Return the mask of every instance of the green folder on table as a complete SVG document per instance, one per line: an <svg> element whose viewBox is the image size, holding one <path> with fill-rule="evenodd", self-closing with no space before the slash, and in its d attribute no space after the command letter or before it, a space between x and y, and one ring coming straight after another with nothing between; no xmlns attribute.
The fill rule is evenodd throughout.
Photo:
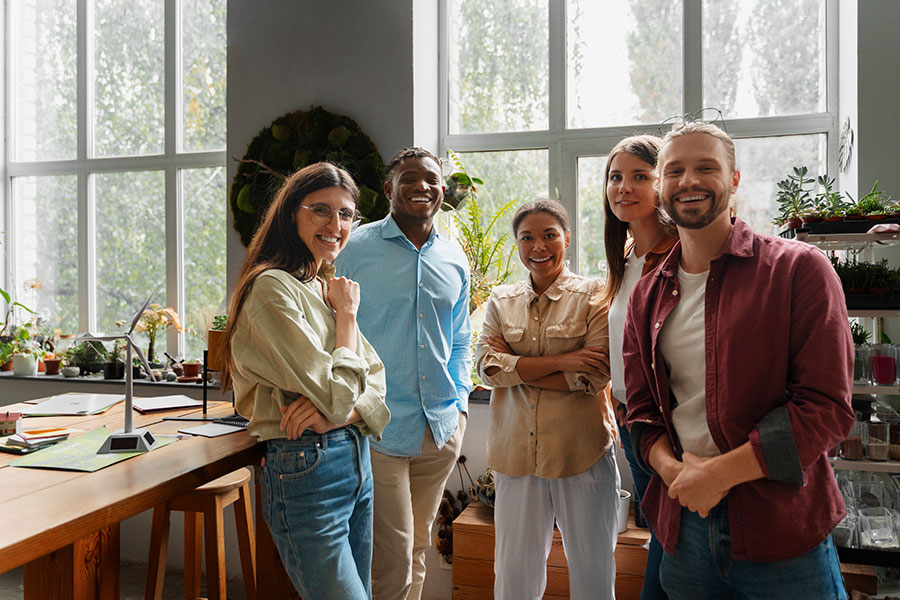
<svg viewBox="0 0 900 600"><path fill-rule="evenodd" d="M10 466L55 469L93 472L144 453L138 452L128 452L108 454L96 454L101 446L110 435L110 431L104 426L65 441L13 460L9 464ZM177 441L176 438L157 437L151 451Z"/></svg>

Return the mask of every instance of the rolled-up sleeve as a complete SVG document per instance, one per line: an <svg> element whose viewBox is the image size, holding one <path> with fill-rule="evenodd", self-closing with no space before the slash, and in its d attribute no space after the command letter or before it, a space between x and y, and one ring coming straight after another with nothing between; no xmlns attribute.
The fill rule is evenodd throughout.
<svg viewBox="0 0 900 600"><path fill-rule="evenodd" d="M390 420L390 412L384 402L386 387L385 369L375 350L365 338L360 334L357 346L362 348L363 355L368 359L368 373L366 389L359 398L355 407L362 420L356 424L362 435L372 435L376 440L380 440L383 432Z"/></svg>
<svg viewBox="0 0 900 600"><path fill-rule="evenodd" d="M796 266L792 283L789 378L783 403L768 413L754 428L749 437L756 457L767 479L805 485L804 471L845 437L852 426L854 414L851 406L853 347L849 328L845 301L838 277L826 258L817 250L810 248Z"/></svg>
<svg viewBox="0 0 900 600"><path fill-rule="evenodd" d="M599 281L595 281L591 288L587 316L587 327L583 347L600 347L609 353L608 316L608 303L603 300L602 287ZM603 391L609 382L610 378L608 365L606 370L599 375L591 374L584 372L566 372L565 377L571 391L582 391L591 396L597 396Z"/></svg>
<svg viewBox="0 0 900 600"><path fill-rule="evenodd" d="M496 352L489 347L482 337L477 342L475 359L478 373L485 383L494 387L509 387L520 385L524 383L516 368L519 357L511 354ZM486 306L486 312L483 327L482 336L491 335L503 338L496 297L491 296ZM486 372L491 367L499 367L498 371L491 375Z"/></svg>

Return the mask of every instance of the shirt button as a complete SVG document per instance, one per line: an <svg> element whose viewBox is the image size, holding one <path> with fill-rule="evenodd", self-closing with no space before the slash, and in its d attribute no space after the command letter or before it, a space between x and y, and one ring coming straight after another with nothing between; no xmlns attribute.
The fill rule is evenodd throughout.
<svg viewBox="0 0 900 600"><path fill-rule="evenodd" d="M532 436L534 436L534 432L530 432L530 436L534 437Z"/></svg>
<svg viewBox="0 0 900 600"><path fill-rule="evenodd" d="M673 296L677 296L678 294L678 290L673 290L672 293Z"/></svg>
<svg viewBox="0 0 900 600"><path fill-rule="evenodd" d="M425 380L426 378L423 374L421 377L422 380Z"/></svg>
<svg viewBox="0 0 900 600"><path fill-rule="evenodd" d="M655 362L651 362L651 369L654 370L655 370Z"/></svg>
<svg viewBox="0 0 900 600"><path fill-rule="evenodd" d="M532 340L535 341L538 339L536 337L532 337Z"/></svg>
<svg viewBox="0 0 900 600"><path fill-rule="evenodd" d="M654 326L655 329L657 329L661 326L660 322L656 322Z"/></svg>
<svg viewBox="0 0 900 600"><path fill-rule="evenodd" d="M418 287L421 287L419 288L423 287L424 284L421 281L418 285Z"/></svg>
<svg viewBox="0 0 900 600"><path fill-rule="evenodd" d="M424 344L420 344L420 349L424 349L425 348Z"/></svg>
<svg viewBox="0 0 900 600"><path fill-rule="evenodd" d="M424 314L423 316L423 313L419 313L418 316L419 318L423 318Z"/></svg>
<svg viewBox="0 0 900 600"><path fill-rule="evenodd" d="M533 318L535 321L539 321L539 317L538 316L534 316Z"/></svg>
<svg viewBox="0 0 900 600"><path fill-rule="evenodd" d="M531 404L530 407L531 408L533 409L535 406L534 404Z"/></svg>

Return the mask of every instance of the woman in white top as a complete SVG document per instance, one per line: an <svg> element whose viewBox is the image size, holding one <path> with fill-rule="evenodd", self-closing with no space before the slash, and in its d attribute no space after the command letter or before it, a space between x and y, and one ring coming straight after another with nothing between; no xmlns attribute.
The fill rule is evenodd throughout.
<svg viewBox="0 0 900 600"><path fill-rule="evenodd" d="M634 286L642 276L655 268L668 253L677 239L673 223L660 207L657 194L655 168L661 139L650 135L641 135L627 138L619 142L610 153L606 165L604 196L605 220L605 246L608 265L608 277L604 293L609 302L609 321L611 392L624 451L632 471L635 493L640 500L651 476L642 470L635 461L629 433L624 425L625 411L624 367L622 355L623 335L628 298ZM646 600L666 598L658 577L662 549L656 538L652 536L641 599Z"/></svg>

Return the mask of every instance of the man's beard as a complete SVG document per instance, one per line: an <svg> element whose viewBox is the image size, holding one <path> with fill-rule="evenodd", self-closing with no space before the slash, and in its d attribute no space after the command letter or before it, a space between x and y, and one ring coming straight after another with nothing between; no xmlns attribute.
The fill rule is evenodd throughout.
<svg viewBox="0 0 900 600"><path fill-rule="evenodd" d="M676 208L676 202L670 200L663 203L664 207L674 223L679 227L686 229L701 229L712 223L722 212L728 208L728 198L725 198L721 205L719 203L719 195L714 192L703 192L710 194L710 202L708 207L703 213L698 215L695 211L691 211L686 215L678 212Z"/></svg>

